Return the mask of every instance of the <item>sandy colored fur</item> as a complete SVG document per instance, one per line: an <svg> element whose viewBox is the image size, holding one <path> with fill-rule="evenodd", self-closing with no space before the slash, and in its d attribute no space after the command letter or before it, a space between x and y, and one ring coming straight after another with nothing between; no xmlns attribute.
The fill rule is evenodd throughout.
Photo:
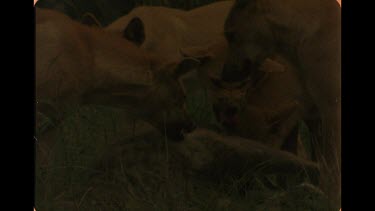
<svg viewBox="0 0 375 211"><path fill-rule="evenodd" d="M236 65L241 68L243 60L250 60L254 63L261 63L265 58L277 54L281 55L298 68L301 81L317 108L322 122L321 130L314 129L313 133L315 137L315 146L317 157L322 167L322 186L336 204L339 204L341 160L341 43L341 9L336 0L319 0L315 1L289 0L279 2L267 0L237 0L227 19L225 26L225 32L231 49L227 60L228 64ZM314 128L313 123L310 128Z"/></svg>
<svg viewBox="0 0 375 211"><path fill-rule="evenodd" d="M139 17L142 20L145 27L145 41L141 47L151 52L168 56L169 57L180 57L180 49L186 47L201 45L205 45L220 36L223 36L223 29L225 20L234 1L222 1L220 2L214 3L188 11L164 7L152 6L141 6L134 9L128 14L118 19L108 26L107 25L106 30L116 33L121 37L125 28L131 19L135 17Z"/></svg>
<svg viewBox="0 0 375 211"><path fill-rule="evenodd" d="M72 20L63 14L50 10L37 8L36 39L36 98L38 107L47 102L52 102L58 108L65 104L91 104L113 106L129 110L135 116L146 119L159 129L171 126L173 132L179 135L179 130L192 124L190 119L187 115L184 106L184 92L178 80L177 71L182 60L171 60L153 55L147 52L124 39L102 29L86 26Z"/></svg>

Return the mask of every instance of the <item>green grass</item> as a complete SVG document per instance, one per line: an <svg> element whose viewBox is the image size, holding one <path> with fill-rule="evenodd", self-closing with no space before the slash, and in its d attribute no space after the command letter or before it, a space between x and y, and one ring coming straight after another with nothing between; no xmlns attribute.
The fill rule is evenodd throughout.
<svg viewBox="0 0 375 211"><path fill-rule="evenodd" d="M212 99L210 99L209 87L203 85L204 82L200 81L197 77L189 77L183 80L183 85L188 92L186 101L187 103L187 111L193 120L197 125L197 126L215 130L218 126L218 122L216 120L214 113L212 109Z"/></svg>
<svg viewBox="0 0 375 211"><path fill-rule="evenodd" d="M64 121L47 131L37 130L37 136L40 140L37 145L36 180L36 210L153 210L157 211L202 210L229 210L328 210L318 207L325 203L325 197L313 188L297 188L293 185L279 186L277 175L264 175L249 171L239 176L228 175L225 179L208 178L192 173L188 163L175 149L173 143L165 142L164 136L144 122L137 120L134 128L134 119L127 117L126 112L109 108L92 106L67 109ZM191 97L193 92L187 95L195 100L189 101L191 110L204 113L208 108L199 103L207 100L205 95ZM54 136L49 140L43 140L44 135L53 130ZM201 125L208 125L212 120L208 118L201 118ZM51 126L51 120L45 120L41 128Z"/></svg>

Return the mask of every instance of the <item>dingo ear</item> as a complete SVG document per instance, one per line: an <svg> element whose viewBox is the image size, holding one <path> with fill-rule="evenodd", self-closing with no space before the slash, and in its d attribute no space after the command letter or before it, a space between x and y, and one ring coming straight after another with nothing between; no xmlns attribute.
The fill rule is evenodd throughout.
<svg viewBox="0 0 375 211"><path fill-rule="evenodd" d="M272 73L277 72L285 72L285 66L282 64L274 60L268 58L264 60L264 61L258 69L264 72Z"/></svg>
<svg viewBox="0 0 375 211"><path fill-rule="evenodd" d="M189 57L185 58L183 58L177 65L173 72L174 77L177 78L177 79L191 71L200 65L201 63L198 59Z"/></svg>
<svg viewBox="0 0 375 211"><path fill-rule="evenodd" d="M83 14L81 18L81 23L85 24L86 25L94 27L98 27L101 28L102 26L95 16L91 13L87 12Z"/></svg>
<svg viewBox="0 0 375 211"><path fill-rule="evenodd" d="M207 48L199 46L195 46L193 47L189 47L181 48L180 51L181 55L185 57L189 57L194 58L198 60L203 64L213 58L214 56Z"/></svg>
<svg viewBox="0 0 375 211"><path fill-rule="evenodd" d="M123 33L123 37L124 37L128 40L134 43L138 46L142 45L145 40L145 31L143 21L138 17L134 17L128 24L124 30Z"/></svg>

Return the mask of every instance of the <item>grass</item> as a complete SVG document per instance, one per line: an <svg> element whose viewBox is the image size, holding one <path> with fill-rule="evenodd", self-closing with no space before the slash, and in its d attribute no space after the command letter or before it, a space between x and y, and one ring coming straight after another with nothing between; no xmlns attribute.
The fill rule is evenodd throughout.
<svg viewBox="0 0 375 211"><path fill-rule="evenodd" d="M277 175L263 175L250 171L238 176L227 175L226 179L220 180L200 176L192 173L188 163L175 149L175 145L166 141L165 136L138 119L134 130L134 119L127 116L126 112L110 108L93 106L68 109L69 113L61 124L56 125L50 139L43 139L48 132L39 130L37 136L40 140L37 145L36 180L36 210L154 210L158 211L201 210L231 210L328 210L318 207L325 203L324 195L313 187L279 186ZM196 102L205 102L205 99L190 100L190 109L202 112L207 108ZM39 129L45 128L51 121L46 119ZM201 125L208 124L205 120L210 121L210 118L201 118Z"/></svg>

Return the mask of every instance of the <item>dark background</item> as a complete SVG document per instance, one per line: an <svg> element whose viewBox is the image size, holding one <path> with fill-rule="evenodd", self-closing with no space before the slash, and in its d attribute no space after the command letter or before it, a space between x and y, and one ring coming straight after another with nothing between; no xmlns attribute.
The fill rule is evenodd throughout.
<svg viewBox="0 0 375 211"><path fill-rule="evenodd" d="M50 8L58 10L68 15L74 19L79 20L86 12L91 13L96 17L103 26L105 26L112 22L117 18L122 16L128 13L132 9L137 6L143 5L164 6L183 9L187 10L217 1L219 0L39 0L36 4L37 7L46 8Z"/></svg>

